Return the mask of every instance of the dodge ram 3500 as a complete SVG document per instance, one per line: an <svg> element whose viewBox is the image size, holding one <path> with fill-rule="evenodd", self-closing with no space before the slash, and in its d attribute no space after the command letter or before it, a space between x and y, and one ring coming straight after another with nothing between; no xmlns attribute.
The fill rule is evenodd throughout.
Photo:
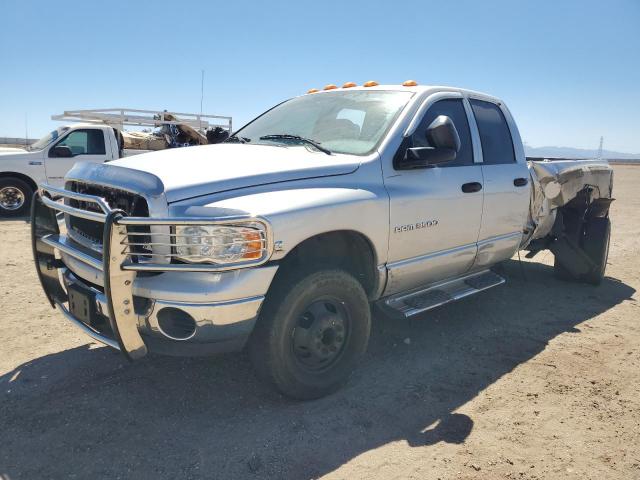
<svg viewBox="0 0 640 480"><path fill-rule="evenodd" d="M247 124L223 144L153 152L104 164L78 163L66 176L63 188L41 184L32 205L32 243L38 275L50 304L94 339L119 350L132 360L153 352L176 355L205 355L248 348L257 373L288 396L305 399L326 395L345 383L368 346L372 303L398 318L410 317L505 282L492 268L522 249L532 255L546 248L554 252L558 276L595 284L603 279L608 253L613 169L604 161L527 162L516 124L504 103L495 97L464 89L406 84L382 86L370 81L363 86L327 87L283 102Z"/></svg>

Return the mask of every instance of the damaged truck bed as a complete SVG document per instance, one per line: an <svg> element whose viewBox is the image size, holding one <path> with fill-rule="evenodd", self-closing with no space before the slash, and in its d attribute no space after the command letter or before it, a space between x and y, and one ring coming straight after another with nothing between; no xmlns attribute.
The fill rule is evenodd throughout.
<svg viewBox="0 0 640 480"><path fill-rule="evenodd" d="M548 249L555 254L555 268L557 276L565 279L576 278L596 283L598 278L595 274L593 256L603 255L606 260L608 249L610 223L608 219L609 206L612 201L613 170L606 160L548 160L528 162L532 184L529 216L522 247L529 252L526 257L531 258L541 250Z"/></svg>

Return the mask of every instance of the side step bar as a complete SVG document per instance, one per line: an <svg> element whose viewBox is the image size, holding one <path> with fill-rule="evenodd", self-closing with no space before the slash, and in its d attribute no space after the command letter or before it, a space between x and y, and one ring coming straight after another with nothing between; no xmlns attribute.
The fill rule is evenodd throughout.
<svg viewBox="0 0 640 480"><path fill-rule="evenodd" d="M491 270L486 270L452 280L447 281L425 288L400 293L381 300L379 304L383 309L392 315L407 318L437 307L463 298L504 283L505 279Z"/></svg>

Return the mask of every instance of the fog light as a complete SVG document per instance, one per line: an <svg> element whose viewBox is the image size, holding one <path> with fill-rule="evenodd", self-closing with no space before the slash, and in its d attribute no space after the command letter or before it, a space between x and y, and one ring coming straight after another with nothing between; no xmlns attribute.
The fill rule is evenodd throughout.
<svg viewBox="0 0 640 480"><path fill-rule="evenodd" d="M196 323L194 318L187 313L179 309L171 307L165 307L158 311L157 315L158 325L161 332L166 336L174 340L187 340L194 336L196 328Z"/></svg>

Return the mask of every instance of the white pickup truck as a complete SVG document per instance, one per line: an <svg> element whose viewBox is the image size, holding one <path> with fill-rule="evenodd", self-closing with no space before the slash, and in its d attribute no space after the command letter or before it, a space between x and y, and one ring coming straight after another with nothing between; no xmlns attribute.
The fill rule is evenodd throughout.
<svg viewBox="0 0 640 480"><path fill-rule="evenodd" d="M43 183L59 186L64 185L64 177L77 161L101 163L119 159L121 154L116 136L117 130L107 125L85 124L79 123L72 125L60 127L52 131L25 149L15 148L0 148L0 216L19 216L28 213L32 196L38 184Z"/></svg>
<svg viewBox="0 0 640 480"><path fill-rule="evenodd" d="M285 394L297 398L315 398L333 391L345 382L367 348L371 323L370 304L403 319L504 283L493 268L523 248L531 255L548 248L556 255L556 273L563 278L598 284L605 273L610 233L609 206L612 200L612 168L603 161L527 162L516 124L504 103L495 97L459 88L420 86L410 81L400 85L329 86L283 102L240 129L225 144L161 151L101 164L79 163L67 174L64 186L41 185L32 210L32 239L37 272L49 302L94 339L119 350L130 359L142 358L148 351L176 355L206 355L248 348L257 372Z"/></svg>
<svg viewBox="0 0 640 480"><path fill-rule="evenodd" d="M124 125L169 128L189 128L206 142L205 130L212 126L211 119L221 123L226 131L231 131L231 117L183 113L175 114L171 112L128 109L106 109L102 110L78 110L51 116L55 120L64 120L79 122L57 128L26 148L0 148L0 216L24 216L29 210L32 196L38 185L43 182L55 186L63 186L64 177L76 162L104 163L152 150L128 147L127 139L130 133L123 130Z"/></svg>

